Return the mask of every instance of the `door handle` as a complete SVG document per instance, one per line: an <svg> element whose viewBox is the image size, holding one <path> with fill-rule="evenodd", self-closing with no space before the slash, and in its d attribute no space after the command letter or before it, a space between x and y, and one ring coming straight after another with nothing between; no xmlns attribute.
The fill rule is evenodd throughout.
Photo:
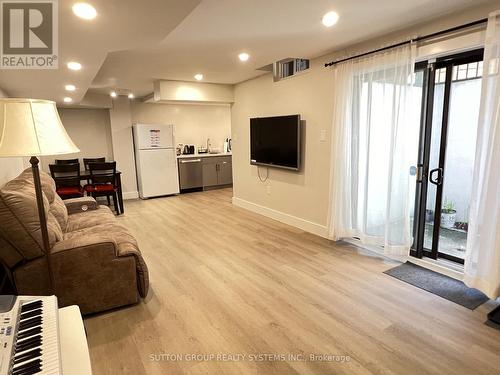
<svg viewBox="0 0 500 375"><path fill-rule="evenodd" d="M443 180L443 169L441 168L434 168L436 169L432 169L429 173L429 181L434 184L437 185L441 185ZM434 178L434 173L436 173L437 171L437 176L438 177Z"/></svg>
<svg viewBox="0 0 500 375"><path fill-rule="evenodd" d="M201 159L196 159L192 160L181 160L180 162L184 164L185 163L194 163L201 162Z"/></svg>

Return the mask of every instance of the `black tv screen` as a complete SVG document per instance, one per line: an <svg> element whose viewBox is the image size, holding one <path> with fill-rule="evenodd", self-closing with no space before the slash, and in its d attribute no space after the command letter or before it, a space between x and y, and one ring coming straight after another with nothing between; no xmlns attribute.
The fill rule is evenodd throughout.
<svg viewBox="0 0 500 375"><path fill-rule="evenodd" d="M300 115L288 115L275 117L253 118L250 121L250 144L251 164L277 167L295 170L299 170L300 166Z"/></svg>

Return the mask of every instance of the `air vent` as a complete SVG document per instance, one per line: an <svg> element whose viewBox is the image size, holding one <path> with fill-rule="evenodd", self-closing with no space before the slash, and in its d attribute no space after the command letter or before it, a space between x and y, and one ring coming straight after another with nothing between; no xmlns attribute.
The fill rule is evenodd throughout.
<svg viewBox="0 0 500 375"><path fill-rule="evenodd" d="M308 59L298 58L288 58L279 61L273 64L273 75L274 81L278 81L287 78L291 77L305 71L310 68L310 63Z"/></svg>

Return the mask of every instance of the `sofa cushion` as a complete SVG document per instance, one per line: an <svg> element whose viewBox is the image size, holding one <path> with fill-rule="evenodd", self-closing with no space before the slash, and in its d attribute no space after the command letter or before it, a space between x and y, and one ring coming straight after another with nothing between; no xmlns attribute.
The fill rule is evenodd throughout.
<svg viewBox="0 0 500 375"><path fill-rule="evenodd" d="M93 227L104 224L116 224L116 219L114 215L111 210L107 206L99 205L96 210L89 210L85 212L77 213L73 214L68 217L68 222L65 231L66 233L76 231L87 228Z"/></svg>
<svg viewBox="0 0 500 375"><path fill-rule="evenodd" d="M33 259L43 255L43 245L38 213L35 191L33 181L24 173L15 179L9 182L0 189L0 233L4 239L27 259ZM42 193L47 222L50 247L62 239L63 235L60 225L53 214L49 212L49 203L44 193Z"/></svg>
<svg viewBox="0 0 500 375"><path fill-rule="evenodd" d="M52 204L56 198L57 197L58 197L56 193L56 185L54 179L48 174L43 171L40 171L40 178L41 182L42 190L46 196L50 204ZM30 176L32 176L32 173L29 173Z"/></svg>
<svg viewBox="0 0 500 375"><path fill-rule="evenodd" d="M42 190L48 200L49 204L52 204L56 196L57 196L56 191L56 187L55 182L50 175L43 171L39 171ZM27 168L15 179L25 179L33 181L33 176L31 168Z"/></svg>
<svg viewBox="0 0 500 375"><path fill-rule="evenodd" d="M62 231L64 232L67 224L68 213L64 203L58 194L56 194L56 187L55 182L50 175L40 170L40 178L42 190L49 204L49 211L54 215L60 226ZM27 168L29 169L24 170L21 174L17 179L25 179L33 182L33 177L31 168Z"/></svg>
<svg viewBox="0 0 500 375"><path fill-rule="evenodd" d="M54 200L50 205L49 211L54 215L58 222L63 232L67 231L66 230L67 225L68 221L68 211L64 202L56 193Z"/></svg>

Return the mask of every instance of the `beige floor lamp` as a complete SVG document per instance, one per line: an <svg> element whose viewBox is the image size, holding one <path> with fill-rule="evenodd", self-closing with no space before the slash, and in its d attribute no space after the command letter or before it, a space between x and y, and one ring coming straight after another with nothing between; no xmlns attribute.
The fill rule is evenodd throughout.
<svg viewBox="0 0 500 375"><path fill-rule="evenodd" d="M48 232L39 172L39 161L38 156L58 155L75 153L80 151L69 137L60 119L55 102L46 100L13 98L11 99L0 99L0 157L31 157L30 160L33 176L39 218L40 222L43 248L47 264L51 293L55 294L55 286L51 266Z"/></svg>

